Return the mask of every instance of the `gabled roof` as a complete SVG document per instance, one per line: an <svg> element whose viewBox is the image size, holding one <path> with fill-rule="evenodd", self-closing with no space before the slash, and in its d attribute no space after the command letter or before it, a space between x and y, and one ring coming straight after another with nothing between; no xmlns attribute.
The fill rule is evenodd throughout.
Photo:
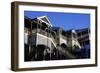
<svg viewBox="0 0 100 73"><path fill-rule="evenodd" d="M40 16L42 17L37 17L37 19L45 23L49 26L51 27L52 25L47 16Z"/></svg>

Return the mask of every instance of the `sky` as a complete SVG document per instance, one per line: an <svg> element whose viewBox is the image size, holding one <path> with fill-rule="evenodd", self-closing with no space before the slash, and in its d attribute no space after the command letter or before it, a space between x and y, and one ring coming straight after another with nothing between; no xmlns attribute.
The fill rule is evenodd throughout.
<svg viewBox="0 0 100 73"><path fill-rule="evenodd" d="M56 27L60 27L65 30L74 29L91 28L90 27L90 14L76 13L70 13L56 12L48 12L34 11L24 11L24 16L26 16L32 19L37 18L35 17L47 16L52 25L52 26Z"/></svg>

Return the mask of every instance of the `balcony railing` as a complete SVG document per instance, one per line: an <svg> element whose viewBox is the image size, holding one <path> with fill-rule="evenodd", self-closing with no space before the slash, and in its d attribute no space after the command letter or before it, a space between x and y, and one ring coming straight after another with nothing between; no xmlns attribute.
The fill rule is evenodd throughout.
<svg viewBox="0 0 100 73"><path fill-rule="evenodd" d="M66 36L62 35L61 34L61 38L66 40Z"/></svg>
<svg viewBox="0 0 100 73"><path fill-rule="evenodd" d="M57 40L58 41L56 37L56 33L54 36L51 32L48 31L48 32L44 30L37 28L39 29L35 28L37 29L33 29L32 31L33 35L35 33L39 33L52 39L55 44L57 44ZM61 38L65 40L66 40L66 36L62 35L61 34ZM30 32L27 28L23 29L26 30L24 31L29 33Z"/></svg>
<svg viewBox="0 0 100 73"><path fill-rule="evenodd" d="M39 33L43 35L47 36L47 32L41 29L36 29L37 31L37 33Z"/></svg>
<svg viewBox="0 0 100 73"><path fill-rule="evenodd" d="M79 39L89 36L89 34L84 34L86 35L82 35L77 38Z"/></svg>
<svg viewBox="0 0 100 73"><path fill-rule="evenodd" d="M27 28L26 28L24 28L24 33L27 33L28 35L29 31Z"/></svg>
<svg viewBox="0 0 100 73"><path fill-rule="evenodd" d="M49 32L45 31L41 29L37 29L37 33L39 33L52 39L55 44L57 44L56 39L57 38L53 38L55 37Z"/></svg>

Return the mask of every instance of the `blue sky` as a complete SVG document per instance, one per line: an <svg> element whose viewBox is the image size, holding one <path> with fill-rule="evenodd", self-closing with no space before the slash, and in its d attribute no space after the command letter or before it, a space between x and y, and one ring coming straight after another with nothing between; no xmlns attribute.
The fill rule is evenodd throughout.
<svg viewBox="0 0 100 73"><path fill-rule="evenodd" d="M63 28L64 30L75 29L89 28L90 28L90 14L84 14L80 13L82 14L78 13L68 13L54 12L47 12L33 11L24 11L24 16L26 16L32 19L40 16L45 16L46 15L52 24L54 26Z"/></svg>

